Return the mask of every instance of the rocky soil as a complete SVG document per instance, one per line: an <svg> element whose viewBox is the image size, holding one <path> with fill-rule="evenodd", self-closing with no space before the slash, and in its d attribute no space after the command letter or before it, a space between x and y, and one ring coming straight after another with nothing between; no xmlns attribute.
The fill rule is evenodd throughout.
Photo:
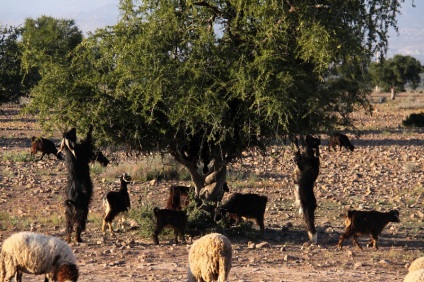
<svg viewBox="0 0 424 282"><path fill-rule="evenodd" d="M247 154L242 164L235 164L230 167L230 192L253 192L267 195L269 199L265 216L265 238L261 240L254 236L230 236L234 250L230 281L401 281L407 272L406 266L417 257L424 256L424 188L423 129L404 129L400 123L410 112L421 112L424 108L416 108L424 99L410 93L400 95L396 100L374 105L375 109L372 116L365 116L362 112L355 113L355 122L358 129L355 133L347 133L355 147L355 152L340 151L327 151L328 136L322 135L321 166L315 189L318 203L316 224L318 231L318 245L307 244L307 234L294 206L292 193L294 164L291 160L292 150L288 147L273 147L268 157ZM43 136L34 117L19 117L17 107L2 107L0 117L0 242L16 231L32 230L64 238L64 187L66 183L66 170L62 161L45 158L41 161L25 161L18 157L30 154L30 136ZM87 229L83 234L84 244L71 244L76 254L80 270L80 281L186 281L188 251L191 244L175 245L172 241L160 236L161 244L156 247L149 238L142 238L136 229L116 233L116 238L101 233L101 220L103 212L100 199L108 190L117 188L120 184L104 181L106 176L142 161L142 158L126 158L122 152L106 152L113 163L104 170L97 169L91 173L95 189ZM395 208L400 210L401 223L390 223L382 232L379 242L379 250L367 249L361 250L353 246L351 240L346 240L342 251L336 249L337 239L343 231L343 215L348 208L363 209L373 209L385 211ZM137 182L130 187L133 207L146 204L164 207L170 183L157 181ZM42 276L24 274L25 281L42 281ZM365 247L368 238L362 236L359 242ZM415 104L415 109L403 109L403 105ZM58 131L56 136L48 137L57 141L61 137ZM373 101L378 101L379 96L372 96ZM238 177L250 174L249 178ZM259 229L254 223L251 228Z"/></svg>

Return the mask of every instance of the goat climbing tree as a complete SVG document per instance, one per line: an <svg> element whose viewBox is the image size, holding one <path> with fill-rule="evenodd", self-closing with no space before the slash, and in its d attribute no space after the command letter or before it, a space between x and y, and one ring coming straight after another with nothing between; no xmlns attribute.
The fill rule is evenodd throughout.
<svg viewBox="0 0 424 282"><path fill-rule="evenodd" d="M187 1L181 0L120 0L121 17L118 23L89 35L72 53L72 65L51 66L32 93L31 109L36 110L44 125L65 124L82 127L95 123L96 137L108 144L124 144L145 152L164 152L172 155L188 169L198 190L203 187L206 174L216 171L225 171L226 164L237 160L246 149L253 147L265 148L270 140L294 133L309 133L330 128L340 123L349 124L351 112L358 106L370 107L366 97L370 90L364 72L377 48L383 54L387 47L387 32L390 27L396 27L396 18L403 0L333 1L256 1L234 0ZM210 163L203 171L198 167Z"/></svg>

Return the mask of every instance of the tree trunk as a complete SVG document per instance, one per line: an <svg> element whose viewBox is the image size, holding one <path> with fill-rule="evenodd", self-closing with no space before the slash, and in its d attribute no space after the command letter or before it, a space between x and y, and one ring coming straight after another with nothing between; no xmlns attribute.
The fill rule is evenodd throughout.
<svg viewBox="0 0 424 282"><path fill-rule="evenodd" d="M393 86L389 89L391 89L391 100L395 100L395 95L396 95L395 91L395 87Z"/></svg>
<svg viewBox="0 0 424 282"><path fill-rule="evenodd" d="M212 190L217 189L222 189L222 187L226 181L226 165L220 165L214 164L210 172L206 175L200 173L196 162L191 161L186 159L178 150L171 150L170 153L175 159L178 162L184 166L188 171L194 184L195 188L195 197L199 198L202 189L208 187Z"/></svg>

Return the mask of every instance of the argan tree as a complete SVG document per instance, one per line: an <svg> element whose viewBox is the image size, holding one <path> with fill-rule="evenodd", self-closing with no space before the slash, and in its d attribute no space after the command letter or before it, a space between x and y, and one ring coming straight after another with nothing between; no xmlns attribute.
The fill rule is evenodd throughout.
<svg viewBox="0 0 424 282"><path fill-rule="evenodd" d="M27 92L22 82L23 77L21 74L21 51L19 47L19 38L21 31L19 28L12 26L0 26L0 104L10 102L19 102L19 98L26 95Z"/></svg>
<svg viewBox="0 0 424 282"><path fill-rule="evenodd" d="M418 60L411 56L395 55L394 57L386 60L384 59L378 63L372 62L370 66L370 73L374 84L387 91L390 90L391 94L391 99L395 99L396 90L400 91L404 91L406 83L409 83L412 89L416 89L421 81L420 74L423 70L423 67Z"/></svg>
<svg viewBox="0 0 424 282"><path fill-rule="evenodd" d="M120 0L121 18L115 26L98 31L83 41L73 53L72 65L66 67L52 64L32 93L33 100L30 107L48 127L64 125L88 128L88 124L94 124L97 138L108 144L128 145L141 151L169 153L190 171L198 195L204 185L206 176L221 171L219 182L225 180L225 166L242 156L242 152L254 147L265 149L270 141L292 134L312 133L350 122L350 114L357 106L368 107L367 94L371 91L365 75L372 54L378 49L384 53L387 47L387 32L390 27L396 27L396 18L403 0L305 1L280 0L276 1L218 0L203 1L174 0Z"/></svg>

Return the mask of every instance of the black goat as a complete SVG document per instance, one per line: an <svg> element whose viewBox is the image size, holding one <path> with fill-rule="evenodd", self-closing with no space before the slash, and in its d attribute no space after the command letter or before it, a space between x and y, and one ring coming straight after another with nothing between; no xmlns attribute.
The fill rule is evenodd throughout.
<svg viewBox="0 0 424 282"><path fill-rule="evenodd" d="M168 198L166 207L167 209L180 210L185 207L189 204L189 194L191 187L184 186L180 186L172 185L169 189L169 196Z"/></svg>
<svg viewBox="0 0 424 282"><path fill-rule="evenodd" d="M160 234L165 227L170 227L174 229L175 240L175 244L178 244L178 233L180 233L183 242L186 242L185 237L185 230L187 225L188 217L184 211L180 211L168 209L160 209L156 206L153 211L156 219L156 225L155 230L153 236L153 240L156 245L160 244L159 243L158 235Z"/></svg>
<svg viewBox="0 0 424 282"><path fill-rule="evenodd" d="M58 151L55 145L51 140L39 137L38 138L34 136L31 139L31 158L35 159L35 156L39 151L43 153L42 154L40 158L41 161L43 158L46 153L49 159L50 154L52 154L56 156L58 160L63 160L63 157L61 153L58 153Z"/></svg>
<svg viewBox="0 0 424 282"><path fill-rule="evenodd" d="M96 161L100 163L103 167L106 167L110 162L103 153L99 150L97 150L94 154L92 160L93 164Z"/></svg>
<svg viewBox="0 0 424 282"><path fill-rule="evenodd" d="M105 233L106 229L106 224L108 224L109 229L112 235L114 234L112 226L112 221L119 213L126 212L131 208L130 203L130 199L127 187L127 184L131 181L131 177L124 172L120 178L120 191L112 191L108 192L106 196L103 200L103 205L105 209L105 216L103 220L102 228L102 232Z"/></svg>
<svg viewBox="0 0 424 282"><path fill-rule="evenodd" d="M82 242L81 236L81 232L85 230L89 208L89 205L92 199L93 187L90 175L89 167L89 163L93 157L92 141L92 127L89 128L86 139L79 144L76 143L76 129L73 128L64 134L60 147L59 152L64 151L65 155L65 164L68 171L66 191L66 199L65 203L66 207L66 222L67 242L71 242L71 235L73 231L73 226L76 225L75 242Z"/></svg>
<svg viewBox="0 0 424 282"><path fill-rule="evenodd" d="M366 247L373 247L376 249L378 249L377 243L378 237L386 225L390 222L400 222L399 215L399 211L393 210L388 212L368 211L363 211L349 210L345 219L345 231L340 237L338 243L338 248L342 249L343 240L353 236L353 243L361 249L363 249L356 240L358 236L370 234L371 238Z"/></svg>
<svg viewBox="0 0 424 282"><path fill-rule="evenodd" d="M295 187L295 193L296 203L299 208L299 214L301 214L307 227L308 236L310 241L317 243L317 238L315 224L315 218L314 213L317 206L314 191L314 185L319 173L320 162L319 159L319 144L321 143L315 140L312 144L311 140L306 142L306 149L304 153L301 153L296 138L295 140L295 144L297 148L294 159L296 166L294 179Z"/></svg>
<svg viewBox="0 0 424 282"><path fill-rule="evenodd" d="M336 146L339 146L339 150L341 151L343 146L347 150L354 151L354 146L350 141L348 137L344 134L340 133L334 133L334 134L330 136L330 138L328 148L330 152L332 147L336 152Z"/></svg>
<svg viewBox="0 0 424 282"><path fill-rule="evenodd" d="M239 223L242 217L253 219L255 219L260 228L260 232L262 237L264 236L264 215L267 202L267 197L256 194L251 193L245 194L238 193L234 193L225 204L216 208L215 213L214 219L216 222L220 220L227 214L231 217L230 218L235 220L235 224Z"/></svg>

